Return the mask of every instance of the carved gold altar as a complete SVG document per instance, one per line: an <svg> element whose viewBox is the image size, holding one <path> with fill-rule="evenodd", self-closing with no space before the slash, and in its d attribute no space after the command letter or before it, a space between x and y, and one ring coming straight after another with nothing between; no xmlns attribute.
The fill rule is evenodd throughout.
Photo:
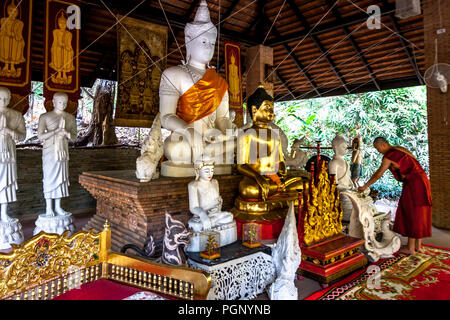
<svg viewBox="0 0 450 320"><path fill-rule="evenodd" d="M302 208L305 200L308 205L303 219L304 223L303 242L308 245L319 242L342 232L342 211L339 202L339 195L336 191L336 184L329 179L325 162L322 162L322 166L318 177L317 186L313 173L311 179L311 183L305 185L305 197L300 197L300 205ZM310 186L310 193L308 190Z"/></svg>
<svg viewBox="0 0 450 320"><path fill-rule="evenodd" d="M94 281L100 278L112 280L120 283L137 287L145 290L149 290L184 299L204 299L209 291L211 280L207 273L189 268L165 265L129 255L113 253L110 249L111 241L111 231L107 221L103 230L100 234L94 234L93 230L76 232L72 237L67 237L67 232L60 236L56 234L48 234L41 232L20 246L13 245L11 254L0 254L0 298L11 300L42 300L51 299L70 290L70 283L74 270L80 274L81 284Z"/></svg>
<svg viewBox="0 0 450 320"><path fill-rule="evenodd" d="M162 72L166 67L166 61L168 34L168 27L162 26L128 17L124 17L118 16L122 23L117 27L118 50L118 94L117 107L114 121L114 125L123 126L151 127L153 120L158 112L159 106L159 95L158 91Z"/></svg>
<svg viewBox="0 0 450 320"><path fill-rule="evenodd" d="M311 165L311 180L305 184L303 193L299 195L298 236L301 244L302 260L299 271L303 274L326 284L339 280L344 276L367 264L367 259L360 251L360 247L364 244L364 240L342 234L342 211L334 177L329 178L327 163L320 160L320 152L317 157L319 165Z"/></svg>

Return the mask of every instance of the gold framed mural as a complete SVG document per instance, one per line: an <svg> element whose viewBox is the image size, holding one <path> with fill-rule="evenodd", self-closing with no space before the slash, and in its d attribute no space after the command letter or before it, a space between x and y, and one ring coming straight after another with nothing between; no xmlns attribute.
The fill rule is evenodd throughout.
<svg viewBox="0 0 450 320"><path fill-rule="evenodd" d="M118 84L117 101L114 121L114 125L119 126L142 127L151 127L153 121L159 110L159 85L162 73L165 70L167 61L168 33L168 27L155 24L128 17L117 16L121 23L117 26L118 52Z"/></svg>

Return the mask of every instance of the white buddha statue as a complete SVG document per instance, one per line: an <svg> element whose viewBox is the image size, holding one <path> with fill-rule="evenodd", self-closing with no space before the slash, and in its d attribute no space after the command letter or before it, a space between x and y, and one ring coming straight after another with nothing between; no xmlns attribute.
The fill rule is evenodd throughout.
<svg viewBox="0 0 450 320"><path fill-rule="evenodd" d="M12 220L7 213L7 203L16 201L17 179L16 154L16 148L15 141L17 141L25 139L26 135L25 121L21 113L8 107L11 97L11 93L9 89L5 87L0 87L0 192L1 214L1 221L7 222Z"/></svg>
<svg viewBox="0 0 450 320"><path fill-rule="evenodd" d="M61 198L69 196L68 185L69 187L69 176L68 165L69 159L68 140L75 140L77 135L77 130L76 121L74 116L64 111L67 106L68 98L67 94L60 92L56 92L53 97L54 110L41 115L39 119L38 130L38 137L43 143L42 161L43 167L43 183L44 195L46 202L46 214L49 216L55 216L52 206L52 199L55 203L55 210L58 215L68 215L68 213L61 208Z"/></svg>
<svg viewBox="0 0 450 320"><path fill-rule="evenodd" d="M222 205L223 201L219 191L219 185L217 180L213 179L214 171L214 162L210 159L205 158L196 160L194 165L195 169L196 179L188 184L189 206L190 212L195 216L188 221L188 226L193 234L190 245L187 250L190 251L199 251L199 233L211 229L217 231L221 234L221 238L220 242L222 246L235 242L237 239L237 231L235 222L232 213L227 211L222 211Z"/></svg>
<svg viewBox="0 0 450 320"><path fill-rule="evenodd" d="M173 132L164 142L164 153L168 160L162 164L161 172L163 176L181 177L194 175L193 162L204 154L213 157L216 163L216 174L231 173L231 166L217 166L226 162L223 156L226 152L226 146L229 145L229 150L234 150L234 145L222 143L230 138L226 137L227 129L233 129L232 123L229 118L229 108L228 84L209 64L214 54L217 35L217 30L210 20L210 16L206 1L202 0L200 4L194 21L185 25L185 37L187 57L180 65L166 69L162 75L159 89L161 121L162 127Z"/></svg>
<svg viewBox="0 0 450 320"><path fill-rule="evenodd" d="M222 205L223 201L219 191L219 185L217 180L212 178L214 174L214 163L210 160L197 160L194 165L195 165L196 180L193 181L188 184L189 206L190 211L194 216L188 223L189 228L195 232L199 232L220 226L220 225L233 222L233 216L231 212L222 211Z"/></svg>
<svg viewBox="0 0 450 320"><path fill-rule="evenodd" d="M25 121L21 113L8 107L11 97L11 93L9 89L5 87L0 87L0 200L1 208L0 231L0 250L5 249L9 249L11 242L18 245L23 242L23 234L21 226L18 219L9 217L7 213L8 202L16 202L16 191L18 187L17 180L16 151L15 141L21 140L25 139L26 135Z"/></svg>
<svg viewBox="0 0 450 320"><path fill-rule="evenodd" d="M332 142L332 146L334 153L334 155L328 166L329 174L334 175L337 186L337 191L343 191L350 190L354 188L354 186L351 180L350 169L349 165L343 156L347 153L348 145L346 139L340 135L336 135ZM342 206L343 212L343 221L350 221L351 216L353 208L352 204L350 200L347 196L343 195L340 198L340 202Z"/></svg>

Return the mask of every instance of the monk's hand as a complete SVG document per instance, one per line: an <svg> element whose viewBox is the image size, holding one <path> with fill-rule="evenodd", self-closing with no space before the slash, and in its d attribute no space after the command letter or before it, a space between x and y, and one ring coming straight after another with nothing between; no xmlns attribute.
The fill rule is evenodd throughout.
<svg viewBox="0 0 450 320"><path fill-rule="evenodd" d="M367 186L365 185L358 187L357 192L361 193L365 191L367 188Z"/></svg>

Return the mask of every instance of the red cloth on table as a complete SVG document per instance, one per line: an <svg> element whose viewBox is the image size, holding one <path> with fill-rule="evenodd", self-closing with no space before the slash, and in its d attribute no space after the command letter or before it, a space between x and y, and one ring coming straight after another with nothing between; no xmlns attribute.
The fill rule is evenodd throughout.
<svg viewBox="0 0 450 320"><path fill-rule="evenodd" d="M143 290L141 289L125 285L112 281L104 279L98 279L98 280L81 285L80 289L73 289L61 295L54 298L53 300L121 300L130 296L138 292Z"/></svg>
<svg viewBox="0 0 450 320"><path fill-rule="evenodd" d="M402 193L399 202L396 214L393 231L407 237L419 239L431 236L431 208L432 204L430 183L425 171L414 157L396 148L392 148L383 156L398 164L400 168L396 169L391 166L389 168L395 179L403 183Z"/></svg>

